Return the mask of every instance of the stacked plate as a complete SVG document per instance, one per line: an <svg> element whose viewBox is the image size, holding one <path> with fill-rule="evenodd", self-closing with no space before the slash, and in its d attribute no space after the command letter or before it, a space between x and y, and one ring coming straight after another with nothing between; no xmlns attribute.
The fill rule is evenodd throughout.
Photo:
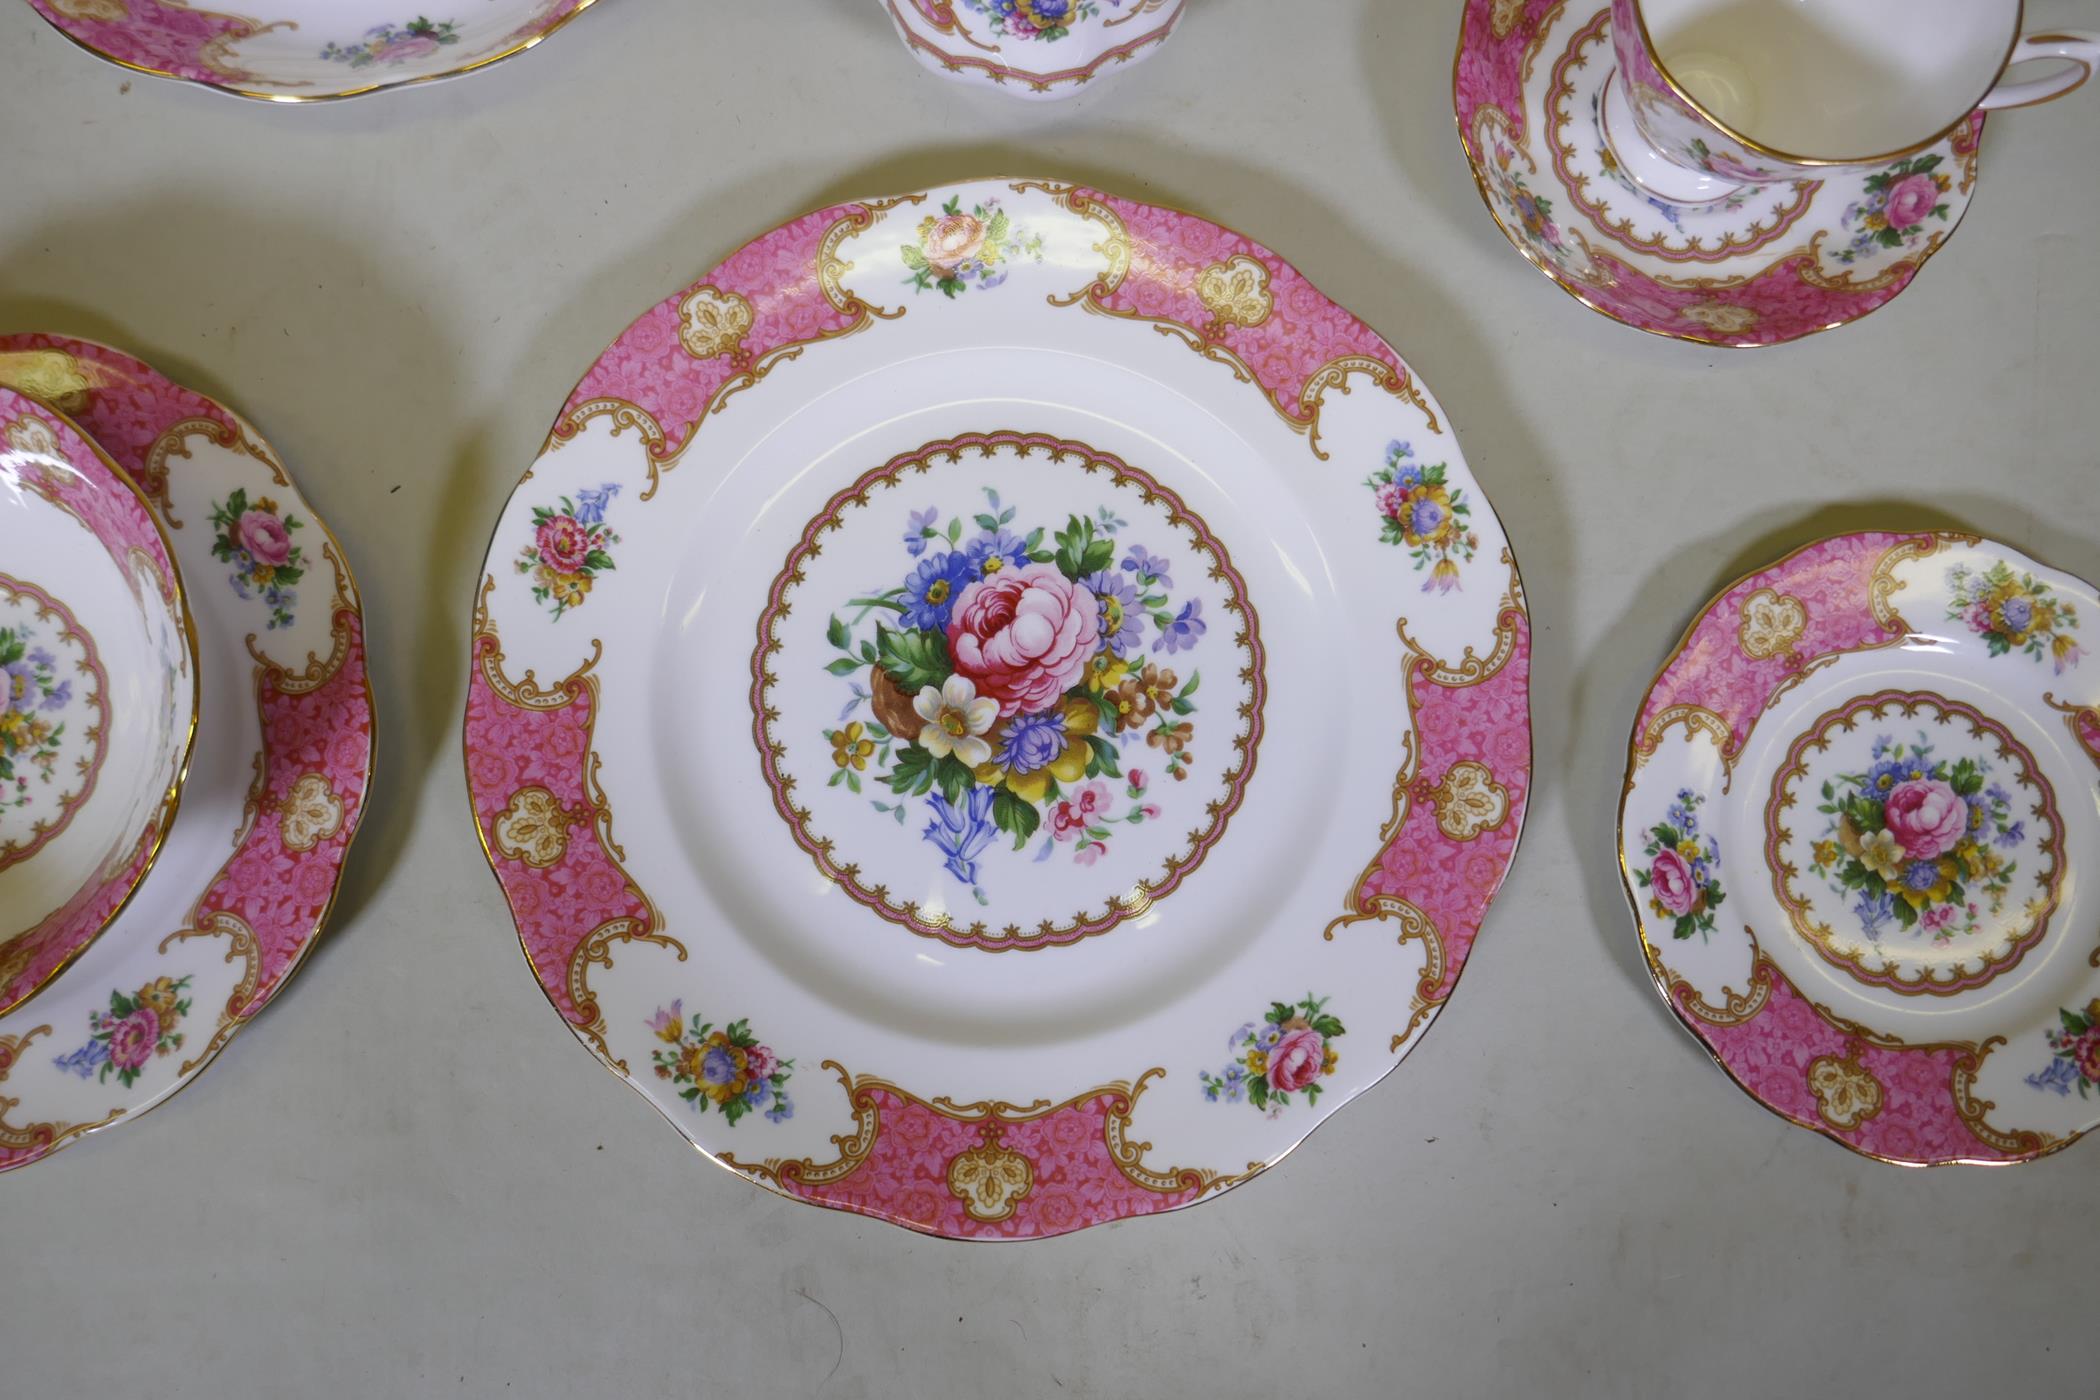
<svg viewBox="0 0 2100 1400"><path fill-rule="evenodd" d="M295 972L331 905L370 777L372 713L357 592L342 552L260 435L229 409L109 347L43 335L0 336L0 525L8 560L0 581L0 1115L0 1171L33 1162L82 1135L154 1105L194 1076Z"/></svg>

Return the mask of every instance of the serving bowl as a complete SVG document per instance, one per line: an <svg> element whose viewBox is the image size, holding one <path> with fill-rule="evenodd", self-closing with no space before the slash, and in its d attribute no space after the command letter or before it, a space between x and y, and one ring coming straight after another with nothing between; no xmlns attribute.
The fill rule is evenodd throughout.
<svg viewBox="0 0 2100 1400"><path fill-rule="evenodd" d="M194 631L167 539L137 490L67 418L12 391L0 390L0 537L6 544L0 571L0 1013L24 1001L89 945L117 914L152 864L179 797L195 725L197 673Z"/></svg>

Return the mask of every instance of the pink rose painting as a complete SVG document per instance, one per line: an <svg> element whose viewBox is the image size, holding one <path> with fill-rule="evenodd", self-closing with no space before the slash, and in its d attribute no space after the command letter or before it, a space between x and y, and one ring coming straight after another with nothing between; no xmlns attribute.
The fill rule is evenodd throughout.
<svg viewBox="0 0 2100 1400"><path fill-rule="evenodd" d="M258 562L273 566L282 565L288 560L292 546L288 530L276 516L259 510L249 510L241 515L237 526L243 548Z"/></svg>
<svg viewBox="0 0 2100 1400"><path fill-rule="evenodd" d="M1908 229L1922 222L1932 212L1941 191L1931 175L1921 173L1908 176L1895 184L1889 189L1886 214L1889 226L1899 230Z"/></svg>
<svg viewBox="0 0 2100 1400"><path fill-rule="evenodd" d="M969 213L950 213L934 218L922 233L922 246L928 264L941 276L951 275L958 266L981 252L986 240L986 223Z"/></svg>
<svg viewBox="0 0 2100 1400"><path fill-rule="evenodd" d="M1649 870L1651 889L1657 902L1672 916L1689 915L1698 905L1699 890L1691 874L1689 863L1674 849L1665 849L1656 856Z"/></svg>
<svg viewBox="0 0 2100 1400"><path fill-rule="evenodd" d="M1885 824L1912 860L1931 860L1955 848L1967 831L1969 816L1967 803L1945 782L1928 779L1901 782L1887 795L1884 812Z"/></svg>
<svg viewBox="0 0 2100 1400"><path fill-rule="evenodd" d="M1718 927L1715 911L1725 900L1720 878L1721 854L1716 839L1702 831L1699 813L1705 796L1690 789L1681 789L1666 809L1663 820L1649 827L1643 851L1649 865L1634 872L1637 883L1648 894L1648 912L1669 929L1676 940L1709 935Z"/></svg>
<svg viewBox="0 0 2100 1400"><path fill-rule="evenodd" d="M1206 1101L1231 1103L1248 1102L1271 1118L1281 1115L1299 1094L1310 1105L1326 1090L1322 1081L1335 1073L1340 1061L1333 1044L1346 1033L1342 1021L1328 1009L1329 998L1308 996L1296 1002L1272 1001L1262 1019L1248 1022L1228 1038L1232 1058L1217 1072L1199 1071L1198 1082Z"/></svg>
<svg viewBox="0 0 2100 1400"><path fill-rule="evenodd" d="M1286 1032L1269 1054L1267 1072L1272 1089L1287 1092L1303 1089L1322 1074L1325 1040L1318 1032L1307 1027Z"/></svg>
<svg viewBox="0 0 2100 1400"><path fill-rule="evenodd" d="M1046 708L1082 679L1097 646L1099 605L1094 593L1065 576L1052 564L1031 564L1024 568L1002 572L969 584L958 597L946 634L955 671L974 681L978 694L996 700L1002 718Z"/></svg>

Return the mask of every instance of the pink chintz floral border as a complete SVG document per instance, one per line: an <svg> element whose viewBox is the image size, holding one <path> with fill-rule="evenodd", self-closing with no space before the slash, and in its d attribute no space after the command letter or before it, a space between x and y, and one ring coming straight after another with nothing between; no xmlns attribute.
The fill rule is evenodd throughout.
<svg viewBox="0 0 2100 1400"><path fill-rule="evenodd" d="M202 931L235 937L235 949L250 959L248 972L218 1016L207 1047L186 1061L180 1075L186 1082L279 993L311 950L336 898L348 849L363 819L372 770L375 707L367 673L361 607L340 545L328 538L342 576L331 614L332 653L298 669L259 659L252 679L262 743L248 811L231 855L206 885L181 929L166 929L172 947L185 934ZM144 362L95 342L46 334L0 336L0 356L41 350L66 355L80 372L69 377L67 408L145 494L162 502L163 523L179 532L181 524L165 517L165 473L181 470L187 452L156 450L172 436L208 429L223 443L249 443L246 430L224 407L168 380ZM45 1123L30 1126L27 1146L0 1149L0 1172L26 1165L77 1139L81 1126ZM324 803L324 819L297 820L302 799ZM274 460L249 444L248 450L276 470Z"/></svg>
<svg viewBox="0 0 2100 1400"><path fill-rule="evenodd" d="M1597 311L1634 328L1677 339L1745 348L1778 344L1853 321L1889 302L1909 284L1933 248L1892 261L1872 277L1824 274L1814 246L1779 256L1749 277L1658 278L1596 246L1585 246L1582 271L1559 265L1505 218L1492 187L1519 157L1530 174L1546 167L1527 152L1534 135L1527 131L1523 86L1547 30L1562 18L1565 0L1467 0L1453 70L1454 107L1460 138L1484 202L1514 246L1572 296ZM1950 139L1956 156L1974 160L1985 117L1978 111ZM1557 239L1562 231L1541 215L1540 227Z"/></svg>
<svg viewBox="0 0 2100 1400"><path fill-rule="evenodd" d="M1030 1238L1177 1207L1246 1178L1147 1167L1118 1134L1152 1070L1130 1084L1099 1086L1038 1115L1007 1114L1005 1105L933 1106L905 1089L833 1067L866 1127L836 1163L722 1161L791 1195L953 1238ZM475 604L463 742L469 796L483 845L541 989L575 1032L617 1068L588 976L620 941L650 941L684 956L647 896L622 867L609 805L591 777L592 731L599 701L594 659L552 684L510 674L487 607L488 577ZM1412 765L1398 811L1335 922L1402 917L1401 938L1430 941L1429 970L1395 1017L1395 1050L1449 997L1518 843L1530 785L1529 623L1511 559L1490 656L1446 663L1415 648L1408 654ZM902 314L870 306L839 287L832 252L839 238L920 195L820 209L751 241L697 282L644 312L588 371L560 413L547 445L554 450L597 416L643 436L654 476L675 466L708 416L802 348ZM1082 188L1021 182L1015 188L1047 189L1077 212L1100 211L1129 249L1124 270L1081 293L1108 315L1183 328L1193 348L1218 347L1249 367L1248 379L1317 454L1320 395L1358 373L1418 407L1442 431L1396 352L1272 251L1199 217ZM1220 290L1219 271L1244 279Z"/></svg>

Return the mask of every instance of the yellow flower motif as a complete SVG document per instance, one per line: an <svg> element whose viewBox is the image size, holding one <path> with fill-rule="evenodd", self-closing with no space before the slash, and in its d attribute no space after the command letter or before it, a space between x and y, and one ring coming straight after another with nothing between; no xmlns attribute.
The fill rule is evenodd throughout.
<svg viewBox="0 0 2100 1400"><path fill-rule="evenodd" d="M2089 1022L2100 1023L2100 998L2096 998L2086 1007L2086 1017Z"/></svg>
<svg viewBox="0 0 2100 1400"><path fill-rule="evenodd" d="M1688 838L1681 841L1676 848L1679 855L1688 861L1698 860L1702 857L1703 851L1698 841Z"/></svg>
<svg viewBox="0 0 2100 1400"><path fill-rule="evenodd" d="M1974 842L1964 841L1956 849L1955 854L1966 877L1973 880L1986 880L2002 866L2002 860L1993 850Z"/></svg>
<svg viewBox="0 0 2100 1400"><path fill-rule="evenodd" d="M1256 1048L1248 1051L1244 1059L1244 1063L1250 1075L1259 1077L1265 1075L1267 1066L1267 1053L1263 1050Z"/></svg>
<svg viewBox="0 0 2100 1400"><path fill-rule="evenodd" d="M1929 904L1942 902L1947 899L1959 870L1956 861L1948 857L1943 857L1932 863L1936 878L1932 885L1922 890L1913 887L1908 881L1891 882L1895 892L1915 909L1921 910Z"/></svg>
<svg viewBox="0 0 2100 1400"><path fill-rule="evenodd" d="M276 570L275 566L258 563L253 566L251 575L254 582L261 586L267 586L274 581Z"/></svg>
<svg viewBox="0 0 2100 1400"><path fill-rule="evenodd" d="M1322 1075L1332 1075L1338 1064L1338 1054L1330 1043L1325 1046L1323 1056Z"/></svg>
<svg viewBox="0 0 2100 1400"><path fill-rule="evenodd" d="M1842 853L1838 843L1832 840L1823 840L1815 843L1813 850L1813 858L1816 865L1826 869L1836 866Z"/></svg>
<svg viewBox="0 0 2100 1400"><path fill-rule="evenodd" d="M1098 728L1099 710L1090 700L1068 699L1064 704L1065 746L1057 758L1045 767L1018 775L992 761L977 765L975 776L979 784L994 785L1003 782L1017 796L1030 803L1040 803L1047 793L1049 783L1053 778L1062 784L1075 783L1084 777L1091 750L1086 740Z"/></svg>
<svg viewBox="0 0 2100 1400"><path fill-rule="evenodd" d="M1097 693L1115 691L1129 676L1129 663L1110 650L1105 649L1093 658L1088 667L1086 681L1088 689Z"/></svg>
<svg viewBox="0 0 2100 1400"><path fill-rule="evenodd" d="M553 601L564 608L581 606L593 585L589 575L558 573L543 563L535 571L536 580L548 590Z"/></svg>
<svg viewBox="0 0 2100 1400"><path fill-rule="evenodd" d="M1887 219L1885 213L1877 212L1868 215L1865 220L1866 225L1869 229L1877 231L1887 227Z"/></svg>
<svg viewBox="0 0 2100 1400"><path fill-rule="evenodd" d="M174 979L160 977L139 990L135 1000L155 1011L160 1018L164 1029L171 1025L180 995Z"/></svg>
<svg viewBox="0 0 2100 1400"><path fill-rule="evenodd" d="M1411 547L1441 543L1455 532L1457 524L1448 492L1444 486L1424 483L1410 491L1399 515L1404 541ZM1415 525L1420 517L1419 505L1425 501L1436 506L1436 525L1424 532L1418 532Z"/></svg>
<svg viewBox="0 0 2100 1400"><path fill-rule="evenodd" d="M864 772L868 761L875 751L875 742L866 738L863 724L857 720L828 735L834 747L833 756L835 765L842 769L850 767Z"/></svg>
<svg viewBox="0 0 2100 1400"><path fill-rule="evenodd" d="M1859 857L1866 869L1892 883L1902 872L1906 863L1905 854L1901 845L1891 832L1886 829L1861 837Z"/></svg>

